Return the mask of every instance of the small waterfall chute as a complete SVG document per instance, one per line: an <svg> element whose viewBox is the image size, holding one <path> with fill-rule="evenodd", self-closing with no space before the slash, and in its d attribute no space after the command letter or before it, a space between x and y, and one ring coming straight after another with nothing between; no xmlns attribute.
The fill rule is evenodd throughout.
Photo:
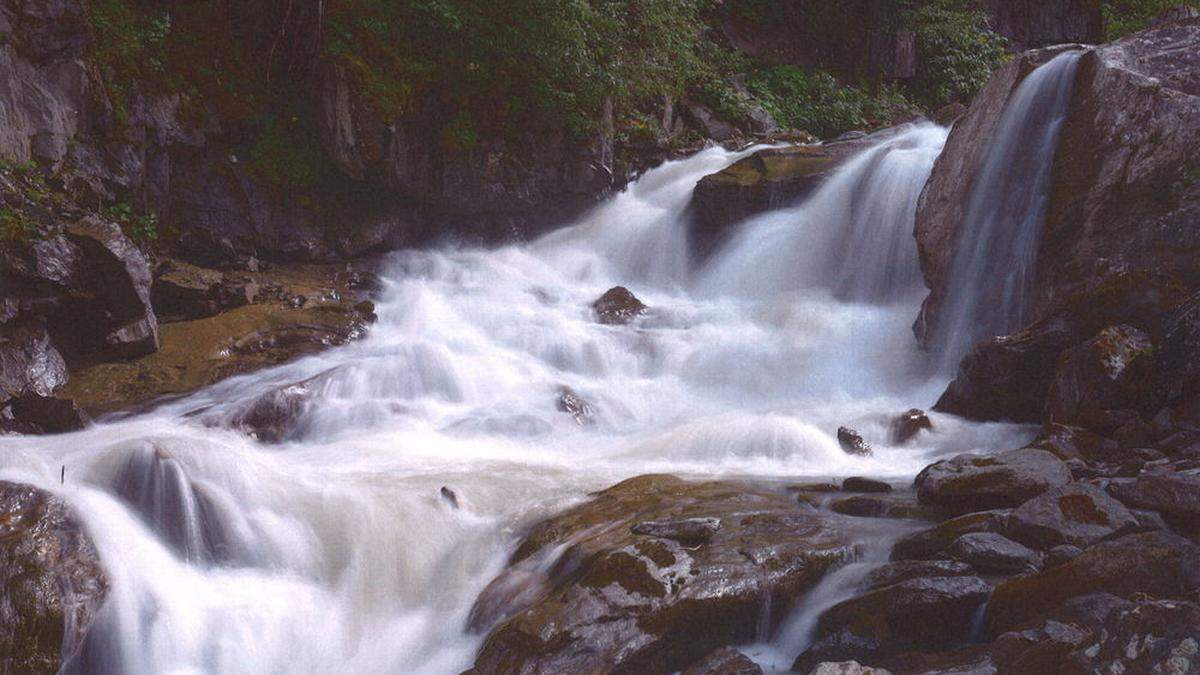
<svg viewBox="0 0 1200 675"><path fill-rule="evenodd" d="M936 345L944 370L952 370L973 343L990 336L1010 333L1020 327L1028 317L1032 297L1040 240L1049 198L1049 186L1061 128L1069 113L1070 96L1082 51L1072 51L1061 54L1032 72L1018 87L1005 108L983 166L972 187L963 224L960 229L948 283L948 294L938 325Z"/></svg>

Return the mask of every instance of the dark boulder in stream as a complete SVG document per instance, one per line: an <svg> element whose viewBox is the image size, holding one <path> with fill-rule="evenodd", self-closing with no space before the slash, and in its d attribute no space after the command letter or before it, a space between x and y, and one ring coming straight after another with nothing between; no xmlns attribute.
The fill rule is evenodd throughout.
<svg viewBox="0 0 1200 675"><path fill-rule="evenodd" d="M627 324L646 311L647 306L643 303L626 288L618 286L607 291L591 305L598 321L603 324L612 325L620 325Z"/></svg>
<svg viewBox="0 0 1200 675"><path fill-rule="evenodd" d="M92 542L71 510L61 499L32 486L0 481L0 586L3 590L3 600L0 604L0 672L48 674L57 672L63 663L77 652L108 590L108 582Z"/></svg>
<svg viewBox="0 0 1200 675"><path fill-rule="evenodd" d="M508 568L481 594L472 613L472 628L490 631L477 657L474 673L635 671L666 672L681 670L721 647L753 639L759 634L764 605L772 607L771 617L776 620L831 567L854 556L854 539L845 521L801 505L783 493L766 492L737 482L688 482L670 476L652 475L630 479L595 495L594 499L536 525L515 552ZM648 521L678 521L682 519L721 519L705 545L693 548L673 539L639 536L630 528Z"/></svg>

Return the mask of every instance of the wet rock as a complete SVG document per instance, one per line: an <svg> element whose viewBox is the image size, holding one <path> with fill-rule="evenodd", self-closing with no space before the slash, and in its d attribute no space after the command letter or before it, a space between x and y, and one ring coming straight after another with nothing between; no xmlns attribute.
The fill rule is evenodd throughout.
<svg viewBox="0 0 1200 675"><path fill-rule="evenodd" d="M439 495L452 509L459 509L459 501L456 493L448 487L442 486L439 491Z"/></svg>
<svg viewBox="0 0 1200 675"><path fill-rule="evenodd" d="M932 430L933 425L927 414L922 410L913 408L899 416L892 422L892 434L893 442L897 444L903 444L914 438L923 430Z"/></svg>
<svg viewBox="0 0 1200 675"><path fill-rule="evenodd" d="M159 348L158 322L151 303L152 273L147 259L115 223L88 216L68 228L68 235L83 253L89 273L104 302L105 315L100 325L104 332L103 343L113 357L127 359L152 353Z"/></svg>
<svg viewBox="0 0 1200 675"><path fill-rule="evenodd" d="M952 560L907 560L884 563L867 574L863 581L863 587L870 590L892 585L909 579L954 576L968 576L974 573L972 568L968 563Z"/></svg>
<svg viewBox="0 0 1200 675"><path fill-rule="evenodd" d="M1200 605L1189 601L1145 599L1133 606L1110 612L1099 630L1073 654L1074 665L1085 672L1108 673L1152 673L1156 672L1189 673L1200 668Z"/></svg>
<svg viewBox="0 0 1200 675"><path fill-rule="evenodd" d="M189 320L208 317L216 314L221 308L216 297L217 290L223 279L223 275L219 272L176 261L165 266L155 278L152 290L152 303L158 316L162 322Z"/></svg>
<svg viewBox="0 0 1200 675"><path fill-rule="evenodd" d="M327 380L325 373L312 378L275 388L255 398L225 424L267 443L276 443L296 438L302 431L302 421Z"/></svg>
<svg viewBox="0 0 1200 675"><path fill-rule="evenodd" d="M732 647L725 647L715 651L697 663L690 666L683 671L681 675L762 675L763 671L758 665L738 650Z"/></svg>
<svg viewBox="0 0 1200 675"><path fill-rule="evenodd" d="M107 592L107 581L92 542L66 503L54 496L31 486L0 481L0 584L5 600L0 605L0 671L26 673L53 673L78 650Z"/></svg>
<svg viewBox="0 0 1200 675"><path fill-rule="evenodd" d="M1200 585L1200 547L1179 536L1164 532L1129 535L1095 545L1073 560L1031 575L1008 580L997 586L987 606L986 628L989 635L999 635L1030 619L1046 615L1071 598L1102 592L1126 598L1142 593L1165 597L1180 597Z"/></svg>
<svg viewBox="0 0 1200 675"><path fill-rule="evenodd" d="M956 102L945 105L934 112L932 118L935 123L944 126L949 126L956 122L969 110L965 104Z"/></svg>
<svg viewBox="0 0 1200 675"><path fill-rule="evenodd" d="M857 431L851 428L843 426L838 429L837 436L839 444L844 451L849 454L863 456L868 456L872 455L872 448Z"/></svg>
<svg viewBox="0 0 1200 675"><path fill-rule="evenodd" d="M716 141L725 141L734 138L738 133L735 127L717 116L710 108L695 102L685 101L683 109L692 122L700 129L704 136Z"/></svg>
<svg viewBox="0 0 1200 675"><path fill-rule="evenodd" d="M579 426L588 426L595 423L595 411L593 406L569 387L564 386L559 389L559 396L556 402L556 408L560 411L569 414Z"/></svg>
<svg viewBox="0 0 1200 675"><path fill-rule="evenodd" d="M1052 567L1060 565L1070 561L1078 557L1083 551L1081 548L1067 544L1055 546L1046 552L1046 559L1045 563L1047 567Z"/></svg>
<svg viewBox="0 0 1200 675"><path fill-rule="evenodd" d="M892 491L892 486L882 481L861 477L849 477L843 481L842 488L845 492L866 493L887 493Z"/></svg>
<svg viewBox="0 0 1200 675"><path fill-rule="evenodd" d="M892 675L890 671L882 668L876 668L864 666L856 661L845 661L841 662L826 662L817 664L807 675Z"/></svg>
<svg viewBox="0 0 1200 675"><path fill-rule="evenodd" d="M1078 427L1072 427L1059 424L1047 424L1045 433L1030 446L1043 449L1064 460L1081 459L1090 462L1109 462L1119 458L1122 454L1119 444L1100 435Z"/></svg>
<svg viewBox="0 0 1200 675"><path fill-rule="evenodd" d="M1074 483L1052 489L1016 508L1009 517L1006 534L1016 540L1039 549L1046 549L1066 544L1084 548L1102 540L1136 528L1139 522L1126 507L1099 488L1085 483Z"/></svg>
<svg viewBox="0 0 1200 675"><path fill-rule="evenodd" d="M627 289L623 287L614 287L606 292L591 305L597 319L600 323L608 325L622 325L627 324L646 311L647 307Z"/></svg>
<svg viewBox="0 0 1200 675"><path fill-rule="evenodd" d="M49 396L66 384L68 375L65 361L53 344L45 328L39 324L12 327L8 326L0 327L0 403L19 397L30 396Z"/></svg>
<svg viewBox="0 0 1200 675"><path fill-rule="evenodd" d="M961 455L949 460L940 461L924 469L917 477L915 482L920 502L968 511L1017 506L1051 488L1069 483L1072 479L1070 471L1060 459L1043 450L1025 448L990 456Z"/></svg>
<svg viewBox="0 0 1200 675"><path fill-rule="evenodd" d="M19 426L19 432L29 434L52 434L63 433L82 429L90 423L90 417L71 400L33 395L28 395L12 400L11 405L12 414Z"/></svg>
<svg viewBox="0 0 1200 675"><path fill-rule="evenodd" d="M973 615L987 599L991 587L981 579L972 575L913 579L866 593L838 604L825 612L818 621L816 640L810 649L798 658L793 668L806 673L815 663L852 658L878 660L883 656L909 651L938 650L957 646L969 640Z"/></svg>
<svg viewBox="0 0 1200 675"><path fill-rule="evenodd" d="M947 520L929 529L904 536L895 543L891 556L891 560L925 560L943 557L946 549L962 535L977 532L1004 532L1011 510L994 510L967 514Z"/></svg>
<svg viewBox="0 0 1200 675"><path fill-rule="evenodd" d="M660 521L649 521L636 524L630 530L635 534L673 540L689 547L699 546L708 543L722 526L719 518L691 518L678 520Z"/></svg>
<svg viewBox="0 0 1200 675"><path fill-rule="evenodd" d="M910 494L888 495L865 495L861 494L835 499L829 503L829 508L837 513L859 517L895 518L904 519L929 518L939 515L933 510L916 503L915 496Z"/></svg>
<svg viewBox="0 0 1200 675"><path fill-rule="evenodd" d="M1187 473L1142 472L1133 483L1113 482L1108 489L1118 499L1128 505L1160 512L1172 524L1189 534L1200 534L1200 475Z"/></svg>
<svg viewBox="0 0 1200 675"><path fill-rule="evenodd" d="M1042 566L1043 558L1041 554L996 533L983 532L966 534L957 539L945 552L950 558L964 562L983 572L1008 573L1018 573L1037 569Z"/></svg>
<svg viewBox="0 0 1200 675"><path fill-rule="evenodd" d="M1128 325L1118 325L1105 328L1096 337L1063 353L1053 382L1047 395L1044 417L1048 421L1071 423L1090 412L1126 408L1139 402L1139 387L1145 387L1149 374L1148 368L1138 368L1139 364L1149 360L1147 356L1153 353L1151 338L1144 332Z"/></svg>
<svg viewBox="0 0 1200 675"><path fill-rule="evenodd" d="M509 567L481 595L471 616L475 630L487 630L487 618L509 617L490 630L474 665L478 672L568 672L626 670L633 672L669 672L687 667L718 648L752 639L758 634L764 601L784 615L794 600L819 580L829 567L847 559L853 549L844 524L802 507L784 493L762 492L744 484L724 482L689 483L666 475L633 478L595 495L595 499L538 524L518 548ZM638 522L717 517L723 523L706 545L692 550L673 540L638 536L630 530Z"/></svg>

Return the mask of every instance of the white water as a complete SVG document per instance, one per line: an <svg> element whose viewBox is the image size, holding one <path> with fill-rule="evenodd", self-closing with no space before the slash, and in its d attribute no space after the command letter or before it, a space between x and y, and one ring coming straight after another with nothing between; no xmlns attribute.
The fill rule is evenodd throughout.
<svg viewBox="0 0 1200 675"><path fill-rule="evenodd" d="M981 338L1012 333L1028 318L1041 235L1049 197L1048 191L1061 127L1068 115L1071 90L1082 51L1062 53L1027 76L1009 99L984 164L973 185L964 222L957 241L944 312L939 323L938 347L944 370L953 371L969 348Z"/></svg>
<svg viewBox="0 0 1200 675"><path fill-rule="evenodd" d="M408 251L391 255L381 269L387 288L377 307L380 319L366 340L291 364L227 381L151 413L54 438L0 438L0 478L35 483L62 495L76 507L98 547L112 587L87 650L76 659L78 668L115 672L328 673L456 673L469 666L482 637L463 632L475 596L503 566L523 527L622 479L656 470L700 477L734 475L789 480L857 474L909 478L937 455L1014 448L1028 437L1021 427L972 424L934 414L936 428L902 449L887 442L891 415L932 402L946 382L917 376L919 359L908 328L920 301L911 249L911 210L946 133L926 125L849 164L805 205L749 221L704 270L689 269L683 213L696 181L740 156L714 148L656 169L575 225L530 244L491 250ZM208 423L229 419L262 394L310 378L317 392L290 443L268 447ZM592 319L589 302L617 283L628 286L653 309L631 327L602 326ZM598 423L583 428L554 407L560 385L568 385L595 405ZM842 423L857 427L877 449L873 459L847 456L833 435ZM460 509L438 495L442 485L455 490Z"/></svg>

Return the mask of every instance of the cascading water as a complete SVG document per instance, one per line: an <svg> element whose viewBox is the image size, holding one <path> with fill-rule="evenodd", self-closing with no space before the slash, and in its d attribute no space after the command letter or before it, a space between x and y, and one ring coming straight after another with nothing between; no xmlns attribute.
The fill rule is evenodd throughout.
<svg viewBox="0 0 1200 675"><path fill-rule="evenodd" d="M1070 96L1081 51L1062 53L1027 76L1006 105L983 167L974 183L957 243L944 310L939 322L937 343L943 370L952 372L971 345L985 337L1009 333L1021 326L1029 311L1043 223L1046 213L1050 180L1061 127L1069 113Z"/></svg>
<svg viewBox="0 0 1200 675"><path fill-rule="evenodd" d="M859 474L907 478L939 454L1013 447L1027 439L1022 428L937 417L937 431L902 449L889 445L890 415L933 399L944 384L911 374L918 354L907 327L919 303L910 239L912 206L945 134L941 129L920 126L847 164L807 205L750 223L701 270L689 270L684 213L695 183L740 156L717 148L659 167L575 225L530 244L490 250L405 251L390 256L380 270L387 283L372 333L362 341L273 369L231 379L147 413L60 437L0 438L0 478L36 484L72 502L95 542L111 586L93 631L67 670L115 672L265 672L458 673L469 666L482 637L465 631L474 598L503 566L523 527L624 478L644 473L757 476L767 480ZM652 309L633 326L601 326L591 314L590 301L615 284L627 285ZM259 405L283 405L295 419L268 447L234 430ZM592 403L597 421L585 427L554 407L564 385ZM848 456L832 434L840 424L853 424L876 446L874 457Z"/></svg>

